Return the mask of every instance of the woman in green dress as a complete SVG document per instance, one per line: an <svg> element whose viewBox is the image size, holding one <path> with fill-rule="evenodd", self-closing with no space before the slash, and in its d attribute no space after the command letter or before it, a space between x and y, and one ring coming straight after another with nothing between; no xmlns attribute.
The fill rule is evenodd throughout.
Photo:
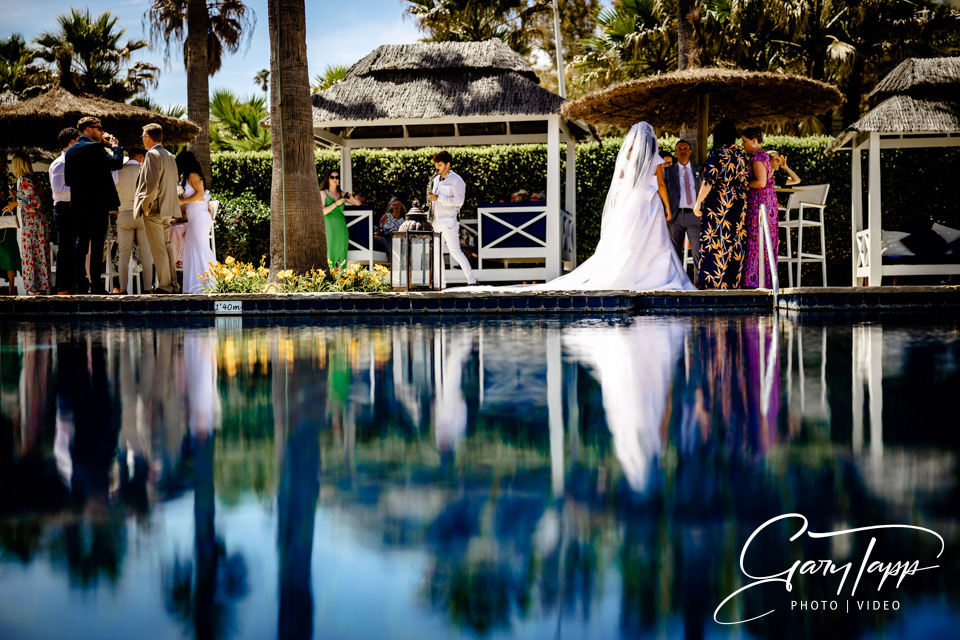
<svg viewBox="0 0 960 640"><path fill-rule="evenodd" d="M348 231L343 211L345 203L355 206L361 204L351 193L340 192L340 173L337 169L327 173L321 185L321 189L324 199L324 204L323 208L327 246L328 261L335 267L343 267L347 261L348 243Z"/></svg>
<svg viewBox="0 0 960 640"><path fill-rule="evenodd" d="M6 294L17 295L14 282L17 272L22 269L21 258L17 238L17 229L5 226L0 229L0 275L6 278L8 284ZM6 154L0 154L0 208L10 201L15 202L16 190L10 181L11 175L7 173Z"/></svg>

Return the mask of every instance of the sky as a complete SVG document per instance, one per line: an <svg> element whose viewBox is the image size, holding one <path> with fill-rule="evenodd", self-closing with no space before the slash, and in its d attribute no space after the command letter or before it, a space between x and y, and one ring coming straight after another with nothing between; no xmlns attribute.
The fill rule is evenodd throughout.
<svg viewBox="0 0 960 640"><path fill-rule="evenodd" d="M336 2L325 0L306 0L307 50L310 77L323 72L327 65L340 64L351 65L382 44L406 44L416 42L421 37L412 19L403 19L403 0L351 0ZM142 19L150 4L149 0L90 0L86 3L57 0L0 0L0 37L5 38L18 31L29 41L42 32L57 29L57 15L70 11L70 7L89 8L94 16L108 10L118 18L118 27L127 30L124 37L149 39L142 26ZM246 4L257 16L251 40L237 54L225 56L222 69L210 79L210 89L227 88L242 96L261 92L252 80L256 72L269 67L269 38L266 0L247 0ZM161 70L158 87L149 91L149 96L160 105L186 104L187 77L183 67L182 48L172 48L170 64L164 62L163 49L161 45L152 51L142 50L134 54L135 59L157 65Z"/></svg>

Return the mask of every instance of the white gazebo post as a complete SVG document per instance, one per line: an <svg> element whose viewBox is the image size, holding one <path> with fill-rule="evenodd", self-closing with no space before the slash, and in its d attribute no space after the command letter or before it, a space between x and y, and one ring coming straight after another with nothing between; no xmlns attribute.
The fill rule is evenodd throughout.
<svg viewBox="0 0 960 640"><path fill-rule="evenodd" d="M547 220L546 243L547 247L546 262L546 279L551 280L561 275L561 236L559 143L560 145L560 123L558 115L554 114L548 117L547 124L548 128L547 145L547 182L546 205Z"/></svg>
<svg viewBox="0 0 960 640"><path fill-rule="evenodd" d="M576 268L577 264L576 245L576 159L576 147L575 140L568 130L567 132L566 153L566 185L564 203L566 211L570 214L572 221L572 244L574 248L572 259L572 267Z"/></svg>
<svg viewBox="0 0 960 640"><path fill-rule="evenodd" d="M879 132L869 132L868 159L869 191L868 212L869 239L868 246L869 276L869 286L880 286L882 277L882 244L881 181L881 159L880 136Z"/></svg>
<svg viewBox="0 0 960 640"><path fill-rule="evenodd" d="M352 167L351 148L349 144L345 144L341 149L340 174L341 178L340 182L340 186L343 191L353 192L352 181Z"/></svg>
<svg viewBox="0 0 960 640"><path fill-rule="evenodd" d="M854 286L862 286L862 280L858 278L859 259L858 240L858 234L864 229L863 219L861 152L858 137L854 137L852 144L851 193L851 206L852 252L852 282Z"/></svg>

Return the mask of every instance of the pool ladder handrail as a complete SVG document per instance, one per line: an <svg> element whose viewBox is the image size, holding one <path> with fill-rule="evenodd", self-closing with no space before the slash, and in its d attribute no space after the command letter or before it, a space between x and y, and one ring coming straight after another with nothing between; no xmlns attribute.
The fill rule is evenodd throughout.
<svg viewBox="0 0 960 640"><path fill-rule="evenodd" d="M758 288L765 288L765 275L763 265L763 256L766 255L771 274L773 298L773 304L774 314L778 313L778 306L779 284L777 270L777 257L773 255L773 248L769 230L767 223L767 210L765 204L761 203L759 208L758 219L758 224L760 231L758 240L759 244L758 275Z"/></svg>

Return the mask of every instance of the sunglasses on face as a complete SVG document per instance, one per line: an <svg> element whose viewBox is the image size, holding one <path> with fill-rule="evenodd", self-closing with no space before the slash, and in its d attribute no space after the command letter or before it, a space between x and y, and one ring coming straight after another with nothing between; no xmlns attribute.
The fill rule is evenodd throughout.
<svg viewBox="0 0 960 640"><path fill-rule="evenodd" d="M334 179L339 180L340 178L340 176L336 175L332 175L331 174L330 179Z"/></svg>

